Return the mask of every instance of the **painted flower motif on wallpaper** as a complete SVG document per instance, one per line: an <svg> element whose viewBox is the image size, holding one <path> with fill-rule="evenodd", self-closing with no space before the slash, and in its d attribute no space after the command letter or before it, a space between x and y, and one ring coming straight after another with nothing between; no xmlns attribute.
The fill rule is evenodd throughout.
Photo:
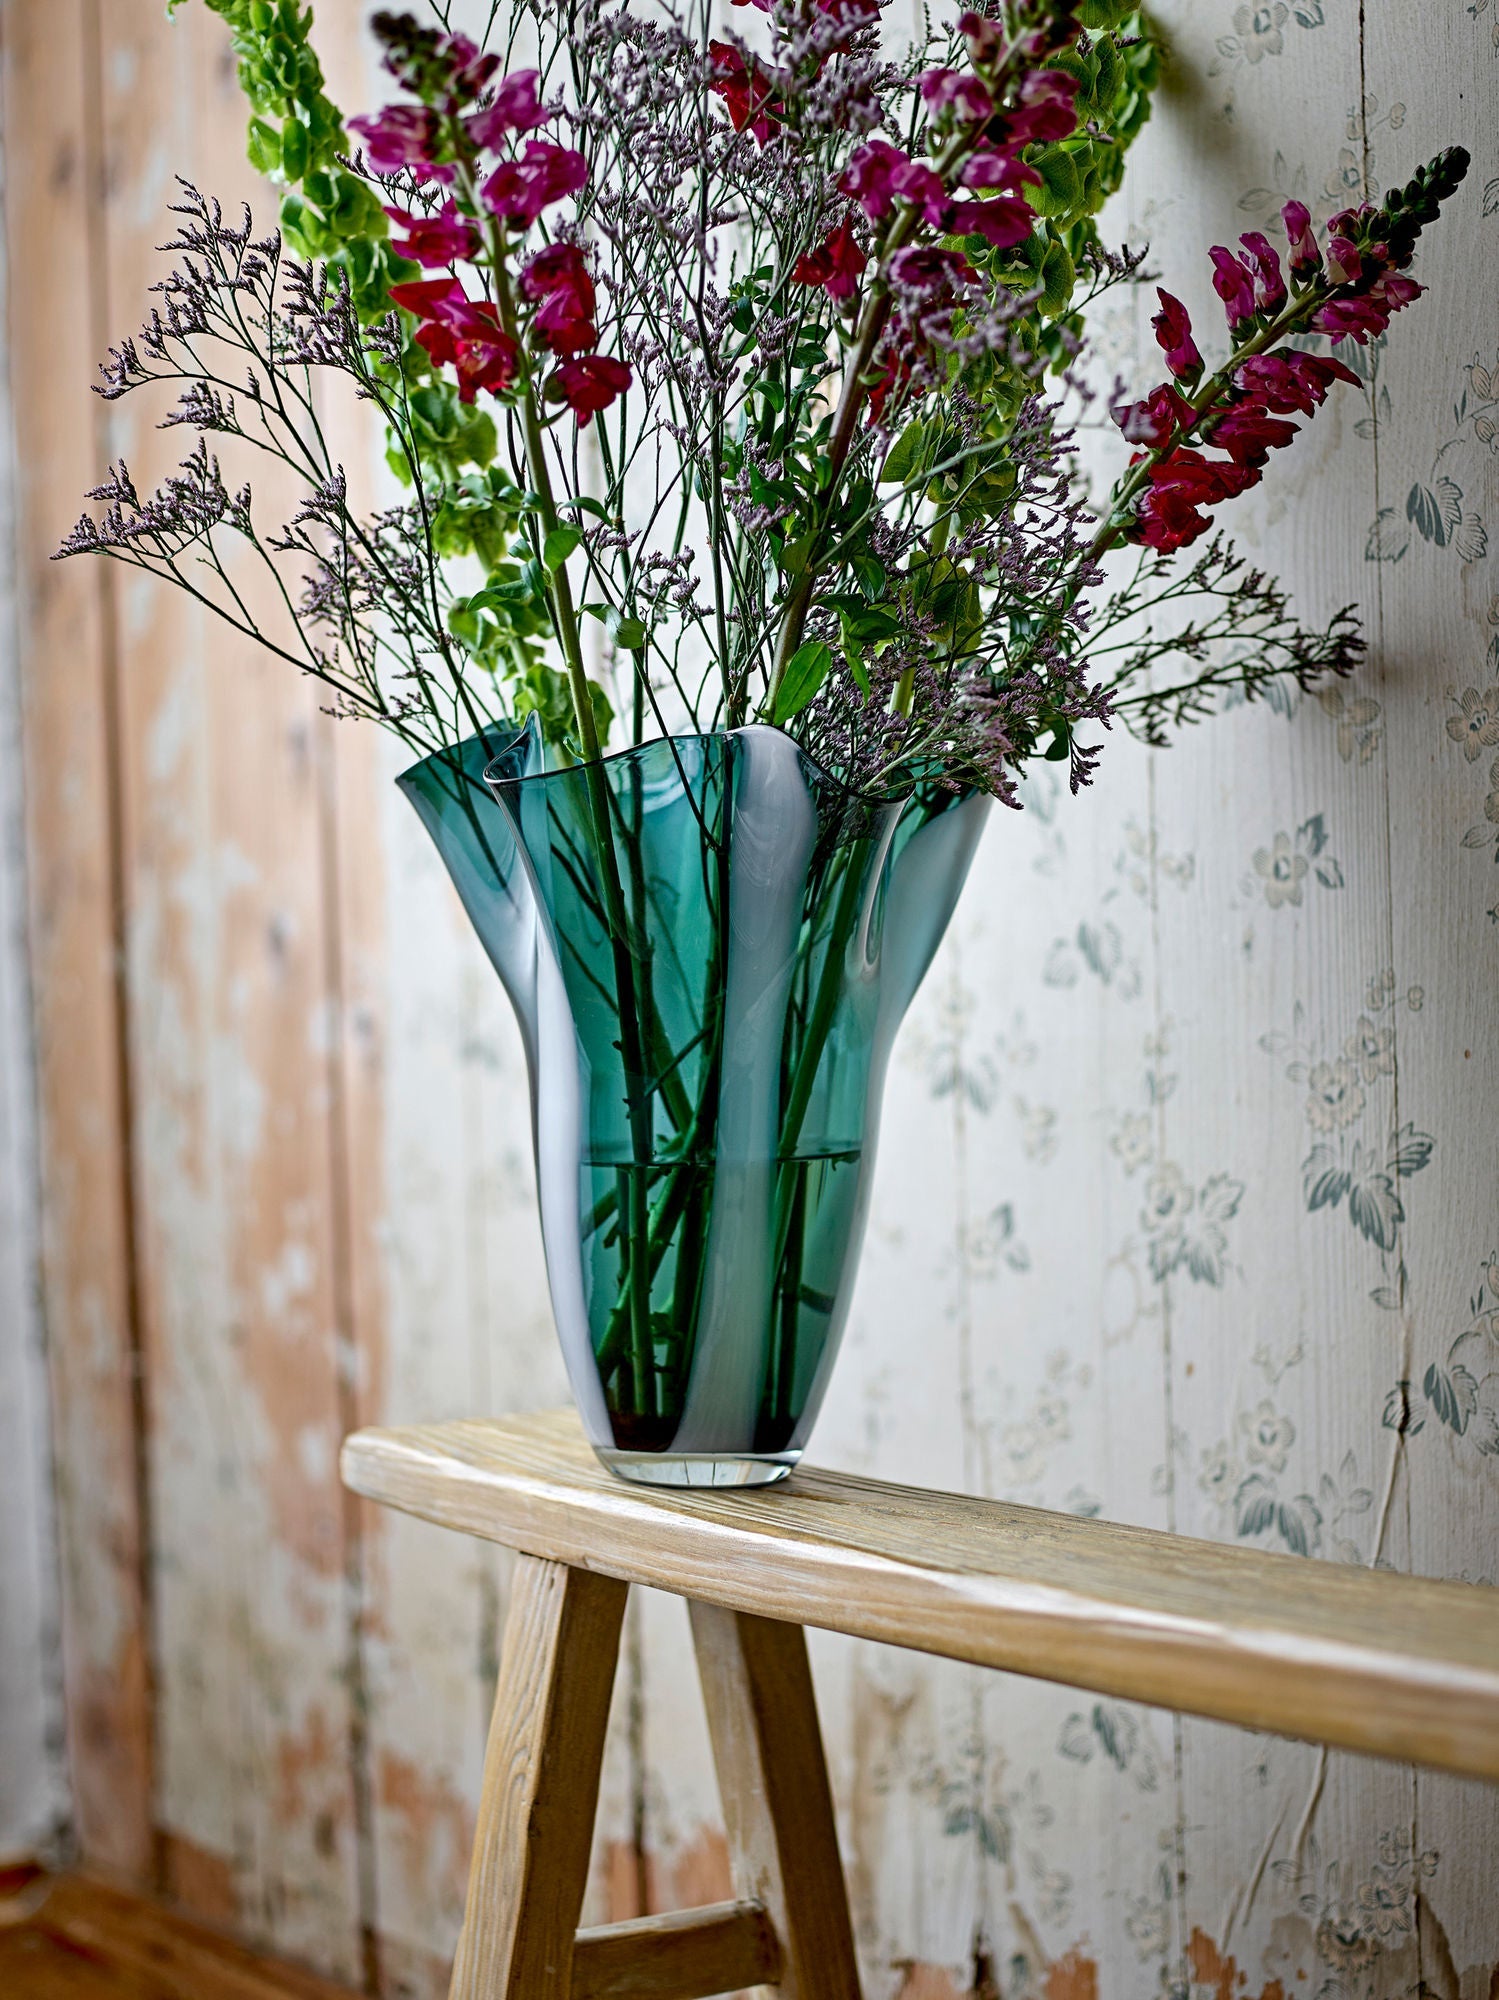
<svg viewBox="0 0 1499 2000"><path fill-rule="evenodd" d="M1159 1787L1162 1764L1151 1738L1148 1721L1143 1711L1136 1711L1118 1702L1098 1701L1087 1712L1073 1711L1064 1721L1058 1739L1058 1753L1071 1761L1086 1765L1097 1757L1101 1766L1128 1776L1140 1791L1153 1792Z"/></svg>
<svg viewBox="0 0 1499 2000"><path fill-rule="evenodd" d="M1323 0L1247 0L1232 10L1232 33L1216 38L1217 59L1209 67L1209 75L1220 75L1226 67L1233 69L1246 65L1253 66L1286 53L1288 30L1320 28L1325 20Z"/></svg>
<svg viewBox="0 0 1499 2000"><path fill-rule="evenodd" d="M1394 503L1379 509L1366 540L1365 556L1367 561L1395 563L1405 558L1414 537L1439 549L1449 549L1465 567L1483 559L1488 551L1488 532L1481 514L1466 504L1464 486L1453 474L1460 469L1466 482L1483 477L1483 455L1493 448L1499 417L1499 401L1494 397L1495 373L1476 360L1464 369L1465 380L1452 409L1452 429L1436 448L1425 478L1412 480L1402 507ZM1386 391L1376 384L1383 351L1382 342L1371 341L1355 365L1355 372L1364 375L1379 412L1381 432L1396 415Z"/></svg>
<svg viewBox="0 0 1499 2000"><path fill-rule="evenodd" d="M1483 818L1467 827L1460 843L1466 850L1490 850L1499 864L1499 756L1488 755L1499 745L1499 679L1491 684L1449 688L1446 695L1454 711L1445 719L1445 735L1460 748L1468 765L1486 762L1487 789L1482 802ZM1490 599L1487 618L1495 633L1489 645L1490 664L1499 669L1499 593Z"/></svg>
<svg viewBox="0 0 1499 2000"><path fill-rule="evenodd" d="M1328 838L1324 815L1318 813L1307 820L1292 833L1278 830L1269 845L1256 849L1252 857L1253 875L1245 879L1243 890L1251 896L1261 892L1270 909L1301 906L1308 875L1324 889L1342 889L1345 880L1339 860L1326 852Z"/></svg>
<svg viewBox="0 0 1499 2000"><path fill-rule="evenodd" d="M1475 1292L1470 1297L1467 1327L1451 1342L1444 1360L1431 1362L1418 1382L1409 1378L1398 1381L1386 1399L1384 1425L1411 1439L1431 1425L1433 1435L1445 1429L1462 1452L1477 1454L1474 1463L1493 1473L1499 1460L1499 1252L1497 1248L1480 1262Z"/></svg>
<svg viewBox="0 0 1499 2000"><path fill-rule="evenodd" d="M1324 1862L1315 1833L1307 1837L1303 1859L1280 1859L1272 1863L1272 1876L1313 1926L1314 1947L1327 1976L1316 1989L1317 2000L1371 2000L1380 1983L1367 1984L1367 1976L1380 1960L1400 1950L1413 1936L1423 1883L1436 1875L1440 1858L1437 1849L1416 1850L1409 1830L1391 1829L1380 1833L1373 1862L1363 1877L1345 1859Z"/></svg>
<svg viewBox="0 0 1499 2000"><path fill-rule="evenodd" d="M1369 696L1350 695L1341 687L1322 688L1308 692L1273 684L1264 692L1263 707L1293 722L1309 702L1316 705L1335 728L1337 753L1344 764L1366 765L1374 757L1383 738L1381 703ZM1242 690L1232 690L1222 701L1222 711L1244 705Z"/></svg>
<svg viewBox="0 0 1499 2000"><path fill-rule="evenodd" d="M1293 1035L1274 1030L1260 1037L1260 1049L1273 1056L1291 1055L1283 1073L1305 1091L1304 1111L1312 1142L1301 1166L1303 1194L1308 1212L1342 1210L1355 1230L1381 1252L1385 1281L1369 1294L1375 1303L1393 1310L1399 1303L1406 1273L1399 1243L1406 1212L1401 1185L1429 1164L1435 1140L1412 1124L1385 1125L1385 1105L1393 1094L1377 1087L1396 1070L1396 1039L1391 1015L1397 1003L1393 973L1383 973L1369 983L1364 1010L1334 1049L1315 1047L1305 1039L1305 1009L1296 1002ZM1418 1012L1424 1001L1424 990L1412 985L1404 997L1409 1010Z"/></svg>

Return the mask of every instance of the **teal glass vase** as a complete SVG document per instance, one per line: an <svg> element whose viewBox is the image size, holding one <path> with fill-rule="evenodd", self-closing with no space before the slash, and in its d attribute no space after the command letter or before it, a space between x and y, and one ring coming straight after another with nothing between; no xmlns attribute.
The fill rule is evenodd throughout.
<svg viewBox="0 0 1499 2000"><path fill-rule="evenodd" d="M952 916L989 802L927 785L899 804L867 804L820 771L782 731L752 725L728 733L659 738L595 763L545 770L535 727L497 732L426 760L399 779L430 831L519 1017L528 1062L540 1213L554 1315L586 1432L603 1462L628 1479L672 1485L762 1485L784 1476L800 1457L826 1388L846 1314L865 1218L885 1072L896 1031Z"/></svg>

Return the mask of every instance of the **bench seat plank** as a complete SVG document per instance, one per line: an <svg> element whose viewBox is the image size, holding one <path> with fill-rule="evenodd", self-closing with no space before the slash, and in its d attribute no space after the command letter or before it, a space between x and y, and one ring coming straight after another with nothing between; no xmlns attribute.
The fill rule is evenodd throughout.
<svg viewBox="0 0 1499 2000"><path fill-rule="evenodd" d="M782 1485L753 1491L683 1491L627 1485L602 1469L571 1412L356 1432L344 1445L343 1478L358 1493L445 1526L529 1553L743 1612L807 1624L1293 1737L1499 1780L1499 1591L1269 1553L804 1467Z"/></svg>

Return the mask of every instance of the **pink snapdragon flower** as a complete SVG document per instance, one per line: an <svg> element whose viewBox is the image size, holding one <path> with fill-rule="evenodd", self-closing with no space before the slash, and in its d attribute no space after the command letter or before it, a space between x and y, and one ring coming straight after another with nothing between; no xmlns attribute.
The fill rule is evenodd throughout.
<svg viewBox="0 0 1499 2000"><path fill-rule="evenodd" d="M1196 345L1188 312L1180 300L1158 288L1161 309L1151 321L1157 342L1165 354L1168 368L1176 379L1192 382L1200 376L1203 366L1203 358Z"/></svg>
<svg viewBox="0 0 1499 2000"><path fill-rule="evenodd" d="M1290 253L1290 267L1293 278L1304 281L1322 269L1322 255L1307 207L1299 201L1291 200L1284 205L1281 213Z"/></svg>
<svg viewBox="0 0 1499 2000"><path fill-rule="evenodd" d="M1018 194L1026 184L1041 184L1041 176L1035 168L1022 161L1013 147L1000 150L990 147L971 155L963 169L961 177L963 186L977 190L989 189Z"/></svg>
<svg viewBox="0 0 1499 2000"><path fill-rule="evenodd" d="M498 85L488 106L466 117L463 122L470 139L482 150L496 150L505 138L533 130L545 122L547 115L539 100L540 75L536 69L510 72Z"/></svg>
<svg viewBox="0 0 1499 2000"><path fill-rule="evenodd" d="M1345 364L1333 358L1293 350L1249 357L1235 370L1234 383L1239 390L1270 411L1285 414L1298 411L1311 416L1324 400L1333 381L1337 379L1357 386L1358 378Z"/></svg>
<svg viewBox="0 0 1499 2000"><path fill-rule="evenodd" d="M919 79L920 93L930 112L939 119L949 113L955 123L971 124L993 116L995 108L991 94L981 80L973 74L941 67L925 71Z"/></svg>
<svg viewBox="0 0 1499 2000"><path fill-rule="evenodd" d="M472 404L480 388L498 396L511 386L518 372L519 349L500 324L497 308L487 301L470 302L458 280L449 278L398 285L391 289L391 301L420 320L415 338L436 365L453 365L457 371L460 400Z"/></svg>
<svg viewBox="0 0 1499 2000"><path fill-rule="evenodd" d="M1282 272L1279 255L1262 232L1244 233L1239 240L1243 246L1242 259L1253 275L1255 307L1259 313L1272 315L1277 313L1286 305L1288 295Z"/></svg>
<svg viewBox="0 0 1499 2000"><path fill-rule="evenodd" d="M1255 314L1255 296L1253 276L1240 259L1224 246L1212 246L1208 252L1214 266L1213 286L1225 308L1230 334L1236 337L1253 321Z"/></svg>
<svg viewBox="0 0 1499 2000"><path fill-rule="evenodd" d="M1283 416L1273 416L1251 401L1231 404L1211 426L1208 434L1213 445L1226 452L1234 463L1242 467L1263 467L1268 461L1270 451L1288 445L1298 433L1298 427Z"/></svg>
<svg viewBox="0 0 1499 2000"><path fill-rule="evenodd" d="M715 40L708 43L712 71L709 90L724 99L734 131L750 130L763 148L783 119L785 108L780 80L753 55L747 63L744 54L734 45Z"/></svg>
<svg viewBox="0 0 1499 2000"><path fill-rule="evenodd" d="M378 113L348 119L349 129L361 138L367 163L377 174L393 174L411 166L433 175L432 156L439 148L441 127L438 114L422 105L389 105Z"/></svg>
<svg viewBox="0 0 1499 2000"><path fill-rule="evenodd" d="M533 139L527 141L522 159L502 162L482 185L479 196L491 211L509 223L526 227L533 225L547 206L579 191L586 183L589 171L583 155L576 150Z"/></svg>
<svg viewBox="0 0 1499 2000"><path fill-rule="evenodd" d="M480 247L479 233L473 222L458 211L450 198L434 215L420 216L389 206L383 211L391 221L407 233L395 246L399 254L429 268L438 268L474 258Z"/></svg>
<svg viewBox="0 0 1499 2000"><path fill-rule="evenodd" d="M1070 136L1078 124L1075 102L1079 87L1077 80L1063 71L1044 68L1027 72L1020 85L1017 108L1008 116L1009 142L1016 147L1036 143L1052 143Z"/></svg>
<svg viewBox="0 0 1499 2000"><path fill-rule="evenodd" d="M871 222L879 222L889 215L898 196L894 183L896 173L914 164L902 149L882 139L870 139L857 146L836 183L839 191L853 198Z"/></svg>
<svg viewBox="0 0 1499 2000"><path fill-rule="evenodd" d="M1176 430L1189 428L1194 420L1194 412L1184 397L1171 384L1161 384L1140 401L1111 406L1110 415L1129 442L1152 448L1165 444Z"/></svg>

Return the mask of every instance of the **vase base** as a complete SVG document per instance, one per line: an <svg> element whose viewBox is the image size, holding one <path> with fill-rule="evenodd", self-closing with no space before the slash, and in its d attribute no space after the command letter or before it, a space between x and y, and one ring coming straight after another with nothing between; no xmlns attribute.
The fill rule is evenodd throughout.
<svg viewBox="0 0 1499 2000"><path fill-rule="evenodd" d="M745 1454L675 1454L667 1452L633 1452L594 1446L598 1458L613 1474L631 1483L678 1488L748 1488L768 1486L784 1480L795 1467L801 1452L760 1456Z"/></svg>

